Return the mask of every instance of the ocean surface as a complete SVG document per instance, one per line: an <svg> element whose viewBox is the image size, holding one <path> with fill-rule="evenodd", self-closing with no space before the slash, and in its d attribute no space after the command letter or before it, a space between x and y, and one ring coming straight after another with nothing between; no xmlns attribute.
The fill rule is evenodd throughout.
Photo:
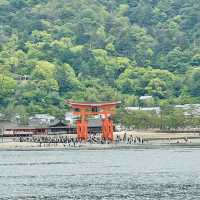
<svg viewBox="0 0 200 200"><path fill-rule="evenodd" d="M98 200L104 199L109 200L127 199L136 200L171 200L175 199L180 200L200 200L200 149L196 148L173 148L173 149L119 150L86 150L71 151L67 150L53 151L0 151L0 199L26 200L33 199L51 200L58 199L58 200L65 199Z"/></svg>

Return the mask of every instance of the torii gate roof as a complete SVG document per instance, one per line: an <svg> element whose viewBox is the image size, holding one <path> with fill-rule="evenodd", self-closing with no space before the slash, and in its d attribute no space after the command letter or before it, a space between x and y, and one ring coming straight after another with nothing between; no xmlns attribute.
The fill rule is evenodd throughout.
<svg viewBox="0 0 200 200"><path fill-rule="evenodd" d="M115 107L121 103L121 101L107 102L76 102L68 100L68 101L65 102L73 108L81 108L79 107L86 108L92 108L97 107L101 108L108 107Z"/></svg>

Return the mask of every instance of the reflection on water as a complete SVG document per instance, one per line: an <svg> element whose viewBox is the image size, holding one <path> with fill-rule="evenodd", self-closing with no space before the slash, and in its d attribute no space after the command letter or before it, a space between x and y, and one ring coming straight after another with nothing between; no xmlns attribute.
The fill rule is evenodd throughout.
<svg viewBox="0 0 200 200"><path fill-rule="evenodd" d="M150 149L146 150L119 150L85 151L7 151L0 151L0 199L22 199L26 200L33 199L68 199L95 200L106 199L110 200L125 199L148 200L158 200L162 199L167 200L177 199L190 200L200 199L200 149Z"/></svg>

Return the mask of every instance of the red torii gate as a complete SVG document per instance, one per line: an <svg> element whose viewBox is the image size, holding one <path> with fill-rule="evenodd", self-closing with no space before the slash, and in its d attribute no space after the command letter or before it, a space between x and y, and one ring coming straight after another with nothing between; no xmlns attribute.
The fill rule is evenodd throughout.
<svg viewBox="0 0 200 200"><path fill-rule="evenodd" d="M88 116L97 115L103 115L102 124L102 138L106 140L113 140L113 122L110 118L109 119L110 115L114 114L115 109L117 105L121 103L122 102L116 101L118 102L101 102L97 103L89 102L80 102L66 101L66 102L70 107L74 109L74 110L73 114L78 116L80 117L79 120L78 119L76 123L77 127L77 133L78 139L85 140L89 139L88 138L88 122L87 120Z"/></svg>

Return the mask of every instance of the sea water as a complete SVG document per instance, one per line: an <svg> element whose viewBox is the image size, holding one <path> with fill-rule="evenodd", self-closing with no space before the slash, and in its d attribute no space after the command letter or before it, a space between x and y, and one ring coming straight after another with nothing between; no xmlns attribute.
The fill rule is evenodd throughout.
<svg viewBox="0 0 200 200"><path fill-rule="evenodd" d="M53 151L0 151L0 199L26 200L33 199L57 200L66 199L97 200L105 199L110 200L126 199L137 200L170 200L174 199L181 200L193 200L200 199L200 149L196 148L174 148L172 149L143 149L138 150L134 149L124 150L77 150L71 151L67 150Z"/></svg>

